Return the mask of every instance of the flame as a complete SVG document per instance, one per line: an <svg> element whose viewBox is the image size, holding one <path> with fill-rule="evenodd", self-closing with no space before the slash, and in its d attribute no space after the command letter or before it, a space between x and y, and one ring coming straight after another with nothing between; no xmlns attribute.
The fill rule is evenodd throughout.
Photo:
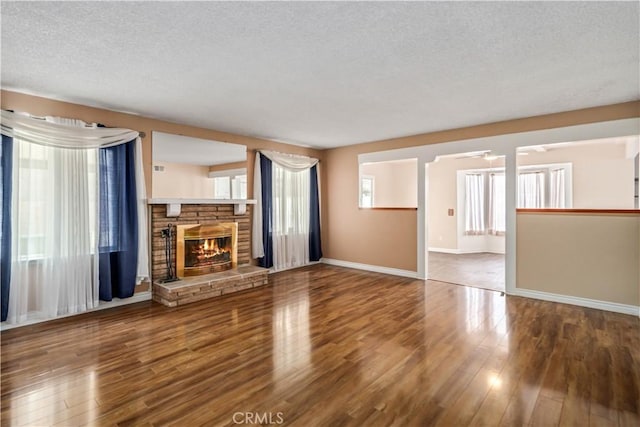
<svg viewBox="0 0 640 427"><path fill-rule="evenodd" d="M193 254L197 260L196 264L214 264L222 262L227 262L230 260L231 250L225 243L231 243L224 239L216 238L208 238L201 240L191 248L191 254Z"/></svg>

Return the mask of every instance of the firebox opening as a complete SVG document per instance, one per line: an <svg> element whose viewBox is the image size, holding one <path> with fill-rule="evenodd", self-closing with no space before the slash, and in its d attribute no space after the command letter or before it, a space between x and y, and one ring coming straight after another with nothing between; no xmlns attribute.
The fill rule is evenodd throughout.
<svg viewBox="0 0 640 427"><path fill-rule="evenodd" d="M177 265L177 273L179 277L188 276L193 276L224 271L235 267L237 263L237 223L219 223L203 225L199 224L177 225L177 251L176 255Z"/></svg>
<svg viewBox="0 0 640 427"><path fill-rule="evenodd" d="M194 239L190 240L185 239L185 269L195 267L202 267L217 264L229 263L232 261L231 256L231 236L221 236L221 237Z"/></svg>

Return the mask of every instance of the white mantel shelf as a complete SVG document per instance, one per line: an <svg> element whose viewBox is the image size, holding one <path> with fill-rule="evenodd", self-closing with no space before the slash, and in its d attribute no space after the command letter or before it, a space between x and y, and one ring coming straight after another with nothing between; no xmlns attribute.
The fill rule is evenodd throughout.
<svg viewBox="0 0 640 427"><path fill-rule="evenodd" d="M256 204L256 199L199 199L177 198L156 198L154 199L149 199L147 204L165 204L167 208L167 216L172 217L179 216L182 204L201 204L224 205L234 204L234 214L239 215L246 213L246 204Z"/></svg>
<svg viewBox="0 0 640 427"><path fill-rule="evenodd" d="M178 198L154 198L148 200L148 204L256 204L256 200L252 199L200 199Z"/></svg>

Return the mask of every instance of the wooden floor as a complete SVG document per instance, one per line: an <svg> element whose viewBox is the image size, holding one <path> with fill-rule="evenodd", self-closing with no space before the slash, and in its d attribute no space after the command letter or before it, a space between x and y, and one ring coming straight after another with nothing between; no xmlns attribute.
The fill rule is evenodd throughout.
<svg viewBox="0 0 640 427"><path fill-rule="evenodd" d="M430 251L428 255L428 279L498 291L505 291L505 254L485 253L453 254Z"/></svg>
<svg viewBox="0 0 640 427"><path fill-rule="evenodd" d="M173 309L147 302L5 331L1 335L1 426L24 425L136 425L233 425L247 421L300 426L410 426L509 425L639 426L640 320L636 317L516 297L501 297L499 293L438 282L427 282L324 265L270 275L271 286Z"/></svg>

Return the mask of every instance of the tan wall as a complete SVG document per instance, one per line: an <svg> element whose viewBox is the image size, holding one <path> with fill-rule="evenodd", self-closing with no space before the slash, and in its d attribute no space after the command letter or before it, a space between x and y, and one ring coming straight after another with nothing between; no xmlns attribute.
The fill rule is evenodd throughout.
<svg viewBox="0 0 640 427"><path fill-rule="evenodd" d="M146 185L150 195L152 170L152 146L151 141L152 131L157 131L204 139L208 139L245 145L247 149L247 193L250 198L253 193L253 168L255 157L255 150L263 149L310 156L323 160L323 151L296 146L255 138L185 125L158 120L130 114L122 113L18 93L3 90L0 92L2 109L26 112L35 115L43 116L48 115L80 119L89 122L97 122L109 127L120 127L145 132L146 136L142 140L143 159ZM322 219L322 227L326 228L324 221L325 215ZM322 201L324 208L328 203ZM324 193L320 196L324 199L326 195Z"/></svg>
<svg viewBox="0 0 640 427"><path fill-rule="evenodd" d="M373 207L406 207L417 208L417 160L402 160L400 161L394 161L371 163L362 165L361 170L362 175L374 176L374 194Z"/></svg>
<svg viewBox="0 0 640 427"><path fill-rule="evenodd" d="M163 166L165 170L161 171L152 170L152 177L153 186L152 191L152 198L193 198L197 199L208 198L213 198L214 193L213 188L213 180L208 177L209 171L209 167L179 163L172 163L155 161L153 166Z"/></svg>
<svg viewBox="0 0 640 427"><path fill-rule="evenodd" d="M618 215L546 214L518 213L517 218L517 287L527 289L637 306L640 304L640 214Z"/></svg>
<svg viewBox="0 0 640 427"><path fill-rule="evenodd" d="M325 151L324 188L329 195L329 203L323 206L323 245L325 257L347 261L411 270L416 272L417 264L416 212L396 211L374 211L358 209L358 154L475 138L546 129L628 118L640 117L640 101L626 103L502 122L393 139L332 149ZM391 229L396 247L384 257L369 246L368 235Z"/></svg>

